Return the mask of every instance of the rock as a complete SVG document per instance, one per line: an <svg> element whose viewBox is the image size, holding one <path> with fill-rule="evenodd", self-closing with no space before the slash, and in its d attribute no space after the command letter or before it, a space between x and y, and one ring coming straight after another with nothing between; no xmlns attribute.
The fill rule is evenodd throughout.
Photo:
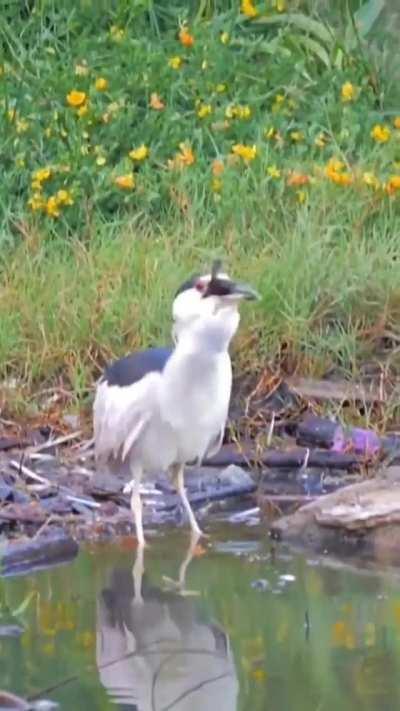
<svg viewBox="0 0 400 711"><path fill-rule="evenodd" d="M15 695L6 691L0 690L0 710L3 709L10 711L14 709L21 711L31 711L33 706L22 698Z"/></svg>
<svg viewBox="0 0 400 711"><path fill-rule="evenodd" d="M14 624L9 624L7 625L0 625L0 638L5 637L12 637L14 638L19 637L24 633L24 628L18 625Z"/></svg>
<svg viewBox="0 0 400 711"><path fill-rule="evenodd" d="M55 711L60 708L59 704L53 701L44 699L41 699L34 702L33 701L32 707L32 711Z"/></svg>
<svg viewBox="0 0 400 711"><path fill-rule="evenodd" d="M251 486L254 482L252 477L245 470L238 466L233 464L226 467L223 471L219 473L217 479L218 483L224 486L243 487Z"/></svg>
<svg viewBox="0 0 400 711"><path fill-rule="evenodd" d="M72 509L71 502L61 495L52 496L42 500L41 504L47 513L54 515L63 515L71 513Z"/></svg>
<svg viewBox="0 0 400 711"><path fill-rule="evenodd" d="M81 425L80 421L80 417L79 414L74 414L70 413L72 414L65 414L61 417L63 422L66 426L71 428L71 430L76 431L74 430L79 430Z"/></svg>
<svg viewBox="0 0 400 711"><path fill-rule="evenodd" d="M317 500L300 508L294 513L273 522L271 526L271 535L276 538L311 550L318 553L332 553L344 555L348 553L387 560L394 564L400 564L400 480L392 477L381 477L376 479L362 482L345 487L336 492L321 497Z"/></svg>
<svg viewBox="0 0 400 711"><path fill-rule="evenodd" d="M265 591L270 589L270 583L265 579L259 579L251 582L251 588L261 591Z"/></svg>
<svg viewBox="0 0 400 711"><path fill-rule="evenodd" d="M124 483L119 477L106 470L101 470L94 473L88 484L87 491L97 496L117 495L121 493L123 489Z"/></svg>
<svg viewBox="0 0 400 711"><path fill-rule="evenodd" d="M0 572L2 576L22 574L32 571L34 569L41 569L51 565L63 563L71 560L76 557L79 549L78 545L74 539L60 529L52 530L50 529L38 537L30 540L21 540L13 542L9 542L1 554L1 567Z"/></svg>
<svg viewBox="0 0 400 711"><path fill-rule="evenodd" d="M13 499L13 489L8 485L6 483L2 477L0 477L0 501L4 502L5 501L9 501Z"/></svg>

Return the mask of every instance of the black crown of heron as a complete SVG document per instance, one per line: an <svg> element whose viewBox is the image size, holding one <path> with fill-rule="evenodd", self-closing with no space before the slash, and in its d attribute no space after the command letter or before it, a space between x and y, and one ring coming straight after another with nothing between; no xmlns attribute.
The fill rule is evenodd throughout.
<svg viewBox="0 0 400 711"><path fill-rule="evenodd" d="M232 383L232 373L229 345L239 326L239 305L244 300L253 300L259 298L254 289L247 284L233 280L222 270L220 261L215 261L209 274L191 276L177 291L172 306L172 324L173 347L150 348L124 357L107 367L97 387L93 411L95 454L98 469L111 461L115 464L128 465L131 479L123 491L131 493L131 508L134 515L138 545L144 545L140 484L147 472L168 471L179 495L193 533L198 537L201 532L189 502L184 485L184 469L187 464L200 463L203 459L214 455L221 446L228 414Z"/></svg>

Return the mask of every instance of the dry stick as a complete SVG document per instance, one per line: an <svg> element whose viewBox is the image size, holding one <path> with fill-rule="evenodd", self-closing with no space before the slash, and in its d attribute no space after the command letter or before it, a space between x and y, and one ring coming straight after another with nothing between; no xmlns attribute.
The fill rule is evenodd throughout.
<svg viewBox="0 0 400 711"><path fill-rule="evenodd" d="M42 444L33 447L28 450L34 453L39 452L57 445L62 444L71 440L76 439L82 434L81 430L60 437L53 440L49 440Z"/></svg>
<svg viewBox="0 0 400 711"><path fill-rule="evenodd" d="M37 474L21 463L14 460L10 460L9 465L20 473L29 478L41 484L56 488L59 491L65 494L67 499L73 502L80 503L92 508L98 508L102 505L96 502L72 495L68 488L57 484L55 484L48 479Z"/></svg>

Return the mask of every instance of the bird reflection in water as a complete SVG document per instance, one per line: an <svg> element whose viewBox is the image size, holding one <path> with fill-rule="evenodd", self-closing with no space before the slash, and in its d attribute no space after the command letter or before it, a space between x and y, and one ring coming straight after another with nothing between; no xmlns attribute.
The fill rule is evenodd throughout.
<svg viewBox="0 0 400 711"><path fill-rule="evenodd" d="M111 572L108 585L99 595L97 613L97 664L100 680L116 707L125 711L203 711L208 708L223 711L235 711L237 703L238 682L228 637L220 626L200 614L198 598L154 587L143 575L143 549L139 548L133 570L126 568L114 568ZM192 558L196 541L192 538L189 549L181 565L177 586L183 590L186 570Z"/></svg>

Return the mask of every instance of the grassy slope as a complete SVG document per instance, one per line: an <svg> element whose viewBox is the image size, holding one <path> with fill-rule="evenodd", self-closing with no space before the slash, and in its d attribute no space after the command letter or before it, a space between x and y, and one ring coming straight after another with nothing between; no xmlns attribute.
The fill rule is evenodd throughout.
<svg viewBox="0 0 400 711"><path fill-rule="evenodd" d="M0 319L0 374L21 376L32 388L60 377L82 395L105 359L169 337L168 304L177 285L192 271L207 267L214 255L222 256L229 270L254 283L263 294L262 304L247 309L237 349L244 363L255 365L277 358L285 343L285 367L320 374L336 364L354 374L362 360L372 357L386 332L398 334L400 301L399 258L399 196L386 190L391 176L399 174L400 132L392 126L400 105L385 66L387 48L346 40L338 31L331 43L324 34L317 49L303 38L318 38L280 19L278 24L256 26L238 14L237 3L226 2L226 13L190 27L196 40L193 48L182 48L175 37L179 14L151 13L131 18L124 2L86 16L61 2L52 5L43 2L29 19L19 19L25 30L21 40L15 16L3 36L6 60L2 87L5 166L7 178L0 189L0 203L4 209ZM71 165L67 177L58 174L42 187L48 199L52 189L67 188L75 200L56 220L26 208L33 170L62 163ZM114 177L133 171L127 151L143 142L151 147L151 158L135 167L136 188L131 194L116 189ZM189 141L197 161L180 171L168 170L167 163L183 140ZM72 88L84 90L90 98L90 112L79 121L64 100ZM352 185L337 185L323 172L332 156L344 162L341 171L351 175ZM257 146L257 157L249 163L229 158L233 143ZM227 105L249 105L251 120L232 119L221 131ZM381 144L371 139L370 130L377 123L390 127L390 140ZM341 103L341 85L347 80L357 86L357 98L348 104ZM100 121L109 104L123 98L124 106L110 124ZM163 112L152 112L147 105L153 88L167 104ZM213 115L202 121L197 115L196 98L212 106ZM224 165L220 186L213 183L212 161L218 158ZM97 76L106 76L110 86L106 95L92 90ZM74 66L86 58L91 73L84 78L74 75ZM168 67L169 56L183 56L186 64L179 72ZM305 186L289 186L291 170L308 177ZM123 42L110 40L110 25L124 27ZM380 184L377 191L364 183L364 172L373 172ZM19 132L10 108L30 126ZM226 82L228 97L215 94L216 83ZM229 45L221 44L219 32L229 30ZM105 165L97 166L98 146L106 157ZM277 104L276 94L284 95L283 107ZM266 137L271 126L279 138ZM303 133L300 141L291 137L293 131ZM124 73L112 69L126 62ZM324 146L314 144L322 132Z"/></svg>

